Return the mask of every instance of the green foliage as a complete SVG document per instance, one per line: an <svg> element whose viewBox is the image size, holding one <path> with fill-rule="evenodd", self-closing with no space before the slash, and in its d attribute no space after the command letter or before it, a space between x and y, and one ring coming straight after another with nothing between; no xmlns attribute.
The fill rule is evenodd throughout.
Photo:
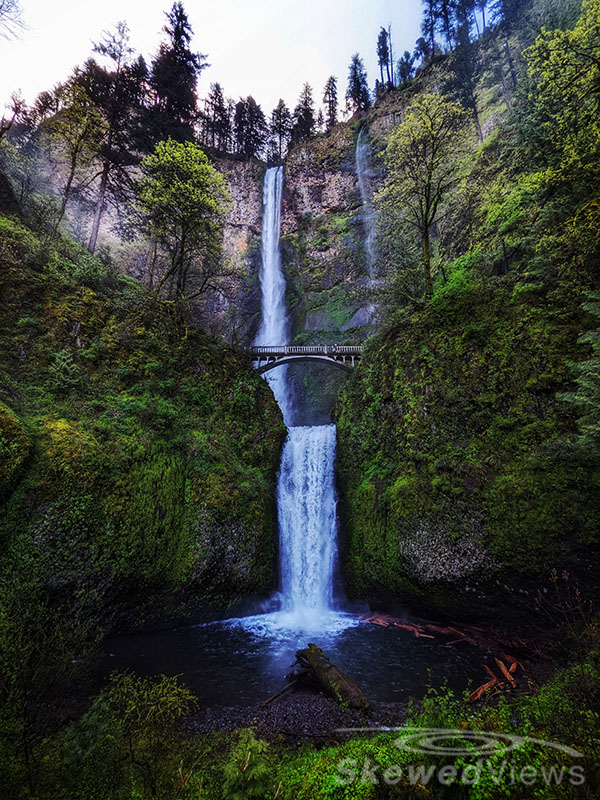
<svg viewBox="0 0 600 800"><path fill-rule="evenodd" d="M143 176L137 187L138 201L141 209L148 214L152 230L169 252L171 264L160 279L159 288L166 284L172 297L194 296L214 287L220 265L222 226L230 200L221 175L210 164L206 155L197 145L191 142L180 143L169 140L157 143L153 154L145 158L141 165Z"/></svg>
<svg viewBox="0 0 600 800"><path fill-rule="evenodd" d="M58 395L67 395L81 385L82 379L82 373L74 361L71 353L67 350L60 350L55 356L53 363L49 365L48 371L50 376L48 383L50 389Z"/></svg>
<svg viewBox="0 0 600 800"><path fill-rule="evenodd" d="M422 251L422 266L424 275L426 296L431 296L433 289L431 270L431 251L430 232L439 215L440 205L448 192L457 183L461 161L465 156L468 140L467 115L461 105L435 94L418 94L406 110L402 123L394 129L388 138L385 154L387 173L386 185L383 192L383 199L403 209L406 221L416 229L420 238Z"/></svg>
<svg viewBox="0 0 600 800"><path fill-rule="evenodd" d="M251 729L245 729L240 732L238 741L232 750L224 767L224 782L223 787L224 797L228 800L261 800L269 795L273 782L271 766L266 755L269 748L267 742L256 739Z"/></svg>
<svg viewBox="0 0 600 800"><path fill-rule="evenodd" d="M579 410L581 414L578 420L579 435L575 441L575 446L580 456L585 460L596 464L600 456L600 331L596 329L583 334L579 339L580 344L590 346L592 351L591 358L574 365L577 387L577 391L561 395L564 399L571 403ZM600 321L600 295L593 294L589 302L584 305L584 309Z"/></svg>
<svg viewBox="0 0 600 800"><path fill-rule="evenodd" d="M185 748L178 732L178 726L185 714L194 708L195 702L193 695L173 677L140 678L130 674L113 673L107 688L95 699L89 711L65 732L63 742L66 784L76 791L78 797L123 798L176 797L181 786L181 777L184 773Z"/></svg>
<svg viewBox="0 0 600 800"><path fill-rule="evenodd" d="M113 542L116 571L125 579L135 583L141 578L147 585L164 588L183 584L188 577L194 558L194 544L192 522L193 509L186 486L186 477L182 459L175 456L159 454L132 467L128 474L117 478L113 494L107 498L108 535Z"/></svg>
<svg viewBox="0 0 600 800"><path fill-rule="evenodd" d="M12 411L0 402L0 498L9 490L14 480L29 455L29 440L21 424Z"/></svg>
<svg viewBox="0 0 600 800"><path fill-rule="evenodd" d="M486 286L476 271L481 256L475 251L454 263L445 285L440 282L430 306L403 317L371 341L366 359L346 384L337 407L339 472L341 477L347 535L345 570L352 594L377 598L425 589L429 601L447 605L452 581L460 586L474 569L484 580L503 570L512 575L545 570L570 547L563 531L570 530L576 541L597 546L596 516L598 469L583 470L567 456L574 421L555 397L571 380L568 358L579 352L572 333L572 321L544 298L536 301L530 293L513 295L510 286ZM454 579L447 572L450 561L459 569ZM431 588L440 587L439 597Z"/></svg>

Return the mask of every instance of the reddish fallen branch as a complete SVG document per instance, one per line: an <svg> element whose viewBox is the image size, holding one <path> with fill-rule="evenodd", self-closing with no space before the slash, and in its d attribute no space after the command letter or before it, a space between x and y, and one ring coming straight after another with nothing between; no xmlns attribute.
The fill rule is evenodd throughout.
<svg viewBox="0 0 600 800"><path fill-rule="evenodd" d="M494 689L502 690L506 687L517 689L517 683L514 676L518 668L524 669L522 664L514 657L504 652L497 642L485 636L483 629L473 626L461 630L453 626L444 626L427 623L408 622L385 614L375 614L363 617L364 622L378 625L384 627L396 627L410 632L419 638L435 638L431 634L451 635L455 637L444 645L448 647L464 642L492 653L501 676L496 675L485 663L484 667L491 679L475 689L469 696L470 702L475 702L481 699L485 694ZM523 643L516 643L522 647Z"/></svg>

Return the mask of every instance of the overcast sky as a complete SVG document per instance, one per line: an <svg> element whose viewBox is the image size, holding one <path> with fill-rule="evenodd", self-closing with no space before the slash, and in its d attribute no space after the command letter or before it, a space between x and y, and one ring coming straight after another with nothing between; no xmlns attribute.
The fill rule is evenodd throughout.
<svg viewBox="0 0 600 800"><path fill-rule="evenodd" d="M252 94L268 114L281 96L293 109L303 83L308 80L315 90L315 98L320 102L324 83L331 73L338 77L341 97L345 93L350 57L356 50L365 58L371 89L378 74L376 44L379 27L392 23L395 59L406 49L412 50L420 29L421 0L183 0L195 34L192 48L207 55L211 66L203 72L199 82L198 95L204 98L212 82L220 82L227 96L237 98ZM92 43L122 19L130 26L132 46L149 60L156 51L165 19L163 13L171 7L171 0L21 0L27 27L19 41L0 40L0 113L14 90L21 89L26 101L31 102L39 92L64 79L75 65L82 64L91 53Z"/></svg>

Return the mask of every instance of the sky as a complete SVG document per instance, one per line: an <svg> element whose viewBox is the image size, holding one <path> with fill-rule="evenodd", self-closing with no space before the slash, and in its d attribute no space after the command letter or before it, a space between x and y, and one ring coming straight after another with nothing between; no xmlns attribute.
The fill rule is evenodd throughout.
<svg viewBox="0 0 600 800"><path fill-rule="evenodd" d="M293 110L304 82L308 81L315 89L315 99L320 102L324 85L330 73L338 77L340 98L345 94L349 62L354 52L359 52L365 61L371 89L378 74L376 43L380 27L392 24L395 61L407 49L412 50L419 33L421 14L421 0L183 0L194 34L193 49L206 55L210 67L203 71L198 84L198 98L207 96L211 82L219 82L227 95L235 99L252 94L268 114L282 97ZM163 37L164 12L171 7L171 0L21 0L26 27L18 41L0 40L0 115L11 94L20 89L26 101L31 102L40 91L48 89L67 77L75 65L82 64L91 55L92 43L101 40L103 31L112 30L117 22L126 20L131 32L131 45L149 61Z"/></svg>

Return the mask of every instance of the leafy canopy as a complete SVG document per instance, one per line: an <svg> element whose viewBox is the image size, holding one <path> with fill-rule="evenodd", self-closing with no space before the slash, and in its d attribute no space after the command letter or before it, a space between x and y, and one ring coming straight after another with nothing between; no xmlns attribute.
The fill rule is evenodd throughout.
<svg viewBox="0 0 600 800"><path fill-rule="evenodd" d="M141 164L143 176L137 188L139 206L148 216L154 233L170 254L171 264L161 279L159 288L171 278L172 296L184 297L191 281L197 295L210 288L220 263L223 224L230 200L221 175L213 168L204 152L194 143L169 140L157 143L154 153L144 159Z"/></svg>

